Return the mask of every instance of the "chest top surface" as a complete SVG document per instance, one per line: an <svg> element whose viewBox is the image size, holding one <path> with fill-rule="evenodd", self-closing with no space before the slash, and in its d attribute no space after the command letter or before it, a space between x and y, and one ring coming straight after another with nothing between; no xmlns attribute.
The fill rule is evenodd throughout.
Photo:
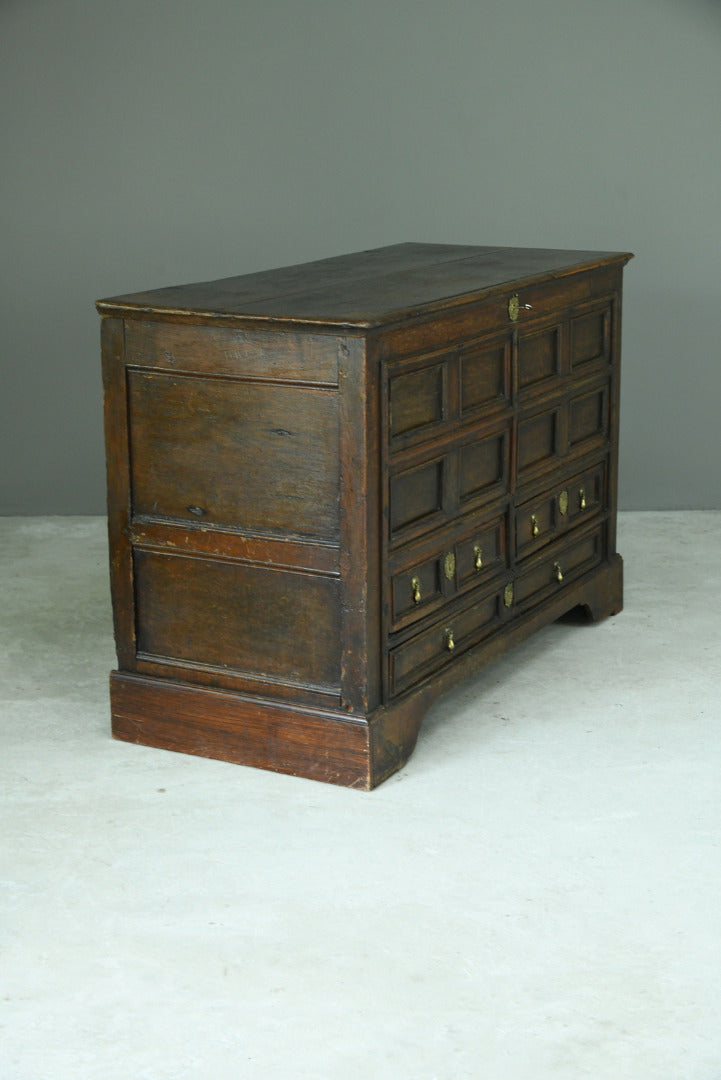
<svg viewBox="0 0 721 1080"><path fill-rule="evenodd" d="M222 319L222 321L369 328L464 303L531 280L551 280L605 265L624 263L632 257L629 253L418 243L403 243L322 260L245 275L118 296L97 302L100 314L139 317Z"/></svg>

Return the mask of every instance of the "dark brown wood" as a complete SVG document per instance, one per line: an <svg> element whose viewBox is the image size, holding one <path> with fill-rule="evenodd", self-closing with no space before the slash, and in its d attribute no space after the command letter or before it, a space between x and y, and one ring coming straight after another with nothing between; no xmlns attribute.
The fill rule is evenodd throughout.
<svg viewBox="0 0 721 1080"><path fill-rule="evenodd" d="M112 732L119 738L356 787L373 787L402 765L413 750L424 711L436 696L565 612L580 605L595 620L622 609L622 562L615 550L621 287L626 254L406 244L223 281L175 287L97 302L102 315L112 593L119 669L111 675Z"/></svg>

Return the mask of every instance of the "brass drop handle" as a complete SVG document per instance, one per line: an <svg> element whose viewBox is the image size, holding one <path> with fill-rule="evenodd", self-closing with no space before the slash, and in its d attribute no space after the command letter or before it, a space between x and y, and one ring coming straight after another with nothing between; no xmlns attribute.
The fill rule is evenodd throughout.
<svg viewBox="0 0 721 1080"><path fill-rule="evenodd" d="M562 582L564 578L563 570L559 562L554 562L553 567L557 581Z"/></svg>
<svg viewBox="0 0 721 1080"><path fill-rule="evenodd" d="M451 628L447 628L444 633L445 639L445 646L448 652L453 652L456 646L454 639L454 633Z"/></svg>
<svg viewBox="0 0 721 1080"><path fill-rule="evenodd" d="M477 571L481 570L483 566L483 556L482 547L479 545L474 545L473 551L474 557L474 569Z"/></svg>
<svg viewBox="0 0 721 1080"><path fill-rule="evenodd" d="M413 601L416 604L420 603L421 599L421 585L419 577L413 577L411 580L411 585Z"/></svg>
<svg viewBox="0 0 721 1080"><path fill-rule="evenodd" d="M538 522L537 516L534 514L532 514L530 519L531 523L531 532L533 537L537 537L540 532L540 528Z"/></svg>
<svg viewBox="0 0 721 1080"><path fill-rule="evenodd" d="M587 508L586 496L586 492L584 487L579 488L579 509L582 511Z"/></svg>

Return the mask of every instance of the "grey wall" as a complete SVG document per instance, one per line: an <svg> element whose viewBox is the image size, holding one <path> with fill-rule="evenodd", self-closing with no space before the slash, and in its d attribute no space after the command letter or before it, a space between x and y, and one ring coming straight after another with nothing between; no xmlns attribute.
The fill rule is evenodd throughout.
<svg viewBox="0 0 721 1080"><path fill-rule="evenodd" d="M96 297L156 286L235 274L405 240L634 250L638 256L626 269L621 502L626 508L721 507L718 407L721 396L718 317L721 274L721 3L705 0L352 0L0 0L0 76L3 100L0 211L2 215L0 513L100 513L105 509Z"/></svg>

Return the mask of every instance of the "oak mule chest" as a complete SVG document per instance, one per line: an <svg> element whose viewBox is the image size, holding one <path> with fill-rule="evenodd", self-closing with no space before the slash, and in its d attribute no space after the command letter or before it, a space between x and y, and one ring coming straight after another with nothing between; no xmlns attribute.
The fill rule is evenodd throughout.
<svg viewBox="0 0 721 1080"><path fill-rule="evenodd" d="M434 696L579 604L596 620L622 607L622 562L616 551L617 446L622 272L630 254L406 243L285 269L101 300L111 577L118 669L111 674L112 725L115 737L351 786L373 787L404 764L413 749L423 713Z"/></svg>

